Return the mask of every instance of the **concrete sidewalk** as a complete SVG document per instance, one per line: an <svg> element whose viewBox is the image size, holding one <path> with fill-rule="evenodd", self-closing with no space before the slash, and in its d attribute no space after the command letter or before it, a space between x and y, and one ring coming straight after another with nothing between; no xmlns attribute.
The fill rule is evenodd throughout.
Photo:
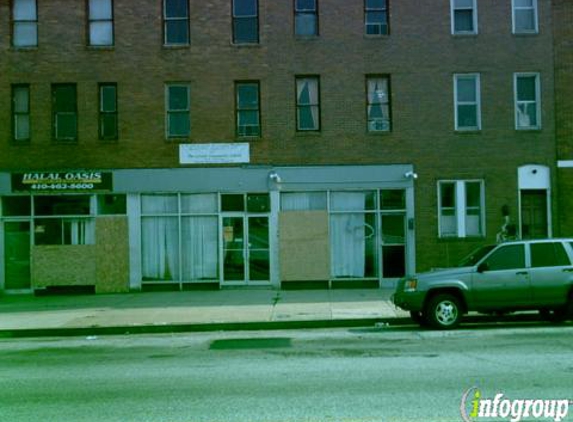
<svg viewBox="0 0 573 422"><path fill-rule="evenodd" d="M395 323L407 318L408 314L394 307L390 300L391 290L362 289L358 290L316 290L294 291L270 290L237 290L166 292L68 296L0 296L0 337L13 337L59 335L83 335L223 330L319 327L337 327L373 325L378 322Z"/></svg>

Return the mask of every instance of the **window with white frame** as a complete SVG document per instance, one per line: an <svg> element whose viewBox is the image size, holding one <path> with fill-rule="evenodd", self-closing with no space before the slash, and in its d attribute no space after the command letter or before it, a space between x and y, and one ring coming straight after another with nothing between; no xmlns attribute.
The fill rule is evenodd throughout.
<svg viewBox="0 0 573 422"><path fill-rule="evenodd" d="M258 0L232 0L233 24L233 44L257 44L259 41L258 5Z"/></svg>
<svg viewBox="0 0 573 422"><path fill-rule="evenodd" d="M454 90L455 112L455 130L481 130L481 109L480 86L480 74L454 74Z"/></svg>
<svg viewBox="0 0 573 422"><path fill-rule="evenodd" d="M542 128L541 127L540 75L538 73L516 73L514 76L515 114L515 125L517 130L533 130Z"/></svg>
<svg viewBox="0 0 573 422"><path fill-rule="evenodd" d="M513 33L517 34L520 33L538 33L538 13L537 0L512 0L512 17Z"/></svg>
<svg viewBox="0 0 573 422"><path fill-rule="evenodd" d="M89 24L89 45L94 46L110 46L114 44L113 27L113 0L89 0L88 14Z"/></svg>
<svg viewBox="0 0 573 422"><path fill-rule="evenodd" d="M453 181L438 181L439 233L440 237L476 237L485 235L484 188L483 181L477 180L457 180Z"/></svg>
<svg viewBox="0 0 573 422"><path fill-rule="evenodd" d="M297 95L296 99L297 111L297 131L320 131L320 110L319 87L319 77L297 77L296 80Z"/></svg>
<svg viewBox="0 0 573 422"><path fill-rule="evenodd" d="M163 2L164 38L164 45L173 46L188 45L190 37L189 31L190 25L188 0L164 0Z"/></svg>
<svg viewBox="0 0 573 422"><path fill-rule="evenodd" d="M12 5L12 13L13 27L12 42L14 47L36 47L38 44L38 30L37 7L36 0L13 0Z"/></svg>
<svg viewBox="0 0 573 422"><path fill-rule="evenodd" d="M295 11L294 9L295 17L295 35L300 36L318 36L318 0L295 0L294 3Z"/></svg>
<svg viewBox="0 0 573 422"><path fill-rule="evenodd" d="M386 35L389 33L388 12L388 4L387 0L364 0L364 15L365 35Z"/></svg>
<svg viewBox="0 0 573 422"><path fill-rule="evenodd" d="M52 117L53 139L56 141L77 141L78 135L78 125L77 90L76 84L52 84Z"/></svg>
<svg viewBox="0 0 573 422"><path fill-rule="evenodd" d="M12 125L13 133L12 137L14 141L29 141L31 136L30 113L30 86L27 84L18 84L12 86L12 115L13 121Z"/></svg>
<svg viewBox="0 0 573 422"><path fill-rule="evenodd" d="M477 26L477 0L451 0L451 28L452 34L477 34L478 31Z"/></svg>
<svg viewBox="0 0 573 422"><path fill-rule="evenodd" d="M188 137L190 134L190 87L188 84L178 83L166 84L166 130L167 138L177 138Z"/></svg>
<svg viewBox="0 0 573 422"><path fill-rule="evenodd" d="M368 76L366 80L367 84L367 105L368 127L368 132L387 132L391 130L390 109L390 99L389 90L390 80L389 76Z"/></svg>
<svg viewBox="0 0 573 422"><path fill-rule="evenodd" d="M258 137L261 135L260 116L259 85L258 81L252 81L248 82L235 82L236 104L236 111L237 137Z"/></svg>

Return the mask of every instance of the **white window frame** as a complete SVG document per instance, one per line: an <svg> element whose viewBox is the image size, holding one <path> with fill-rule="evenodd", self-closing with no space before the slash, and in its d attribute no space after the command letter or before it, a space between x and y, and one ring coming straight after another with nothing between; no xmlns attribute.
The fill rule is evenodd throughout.
<svg viewBox="0 0 573 422"><path fill-rule="evenodd" d="M108 0L110 7L110 15L105 17L94 17L92 14L92 4L95 9L94 0L88 0L88 45L94 47L110 47L114 45L114 0ZM92 31L95 25L99 24L104 24L109 32L108 34L110 39L109 42L97 42L93 39L92 35Z"/></svg>
<svg viewBox="0 0 573 422"><path fill-rule="evenodd" d="M477 0L472 0L472 13L473 31L455 31L455 10L470 10L466 8L460 8L456 7L456 0L450 0L451 27L451 35L474 35L478 34L478 17Z"/></svg>
<svg viewBox="0 0 573 422"><path fill-rule="evenodd" d="M16 48L36 48L38 45L38 11L37 0L33 0L32 2L34 6L33 16L23 17L21 18L17 16L16 17L17 9L16 3L20 0L13 0L11 13L12 19L12 46ZM19 41L18 32L18 28L21 26L28 26L33 29L34 34L35 38L32 43L23 43Z"/></svg>
<svg viewBox="0 0 573 422"><path fill-rule="evenodd" d="M481 130L481 81L479 73L461 73L459 74L454 74L454 105L455 131L477 131ZM473 79L475 84L475 95L476 99L475 102L465 101L459 101L458 96L458 81L462 79ZM476 126L459 126L459 106L463 106L466 105L476 105Z"/></svg>
<svg viewBox="0 0 573 422"><path fill-rule="evenodd" d="M189 83L180 82L178 83L165 83L165 123L166 139L179 139L188 138L191 134L191 92L191 88ZM170 132L170 117L169 119L171 113L184 113L188 116L189 122L189 132L185 135L172 135ZM187 92L187 109L170 109L169 106L170 98L170 94L169 89L172 87L179 87L186 88Z"/></svg>
<svg viewBox="0 0 573 422"><path fill-rule="evenodd" d="M532 7L521 7L516 5L516 0L512 0L512 34L537 34L539 31L538 6L538 0L532 0ZM516 14L518 10L532 10L534 15L534 24L535 26L533 30L528 30L518 29L516 26Z"/></svg>
<svg viewBox="0 0 573 422"><path fill-rule="evenodd" d="M437 184L438 210L438 234L440 238L468 238L466 237L478 238L485 237L486 233L485 214L485 184L483 180L477 179L468 179L466 180L440 180ZM478 234L468 234L466 219L469 214L466 198L466 188L468 183L480 183L480 206L479 213L481 232ZM455 184L455 196L454 213L456 224L456 229L455 234L443 234L442 219L442 201L441 188L443 184Z"/></svg>
<svg viewBox="0 0 573 422"><path fill-rule="evenodd" d="M540 73L536 72L527 72L525 73L514 73L514 104L515 126L515 130L538 130L542 128L541 103L541 82ZM521 77L535 77L535 101L523 100L518 100L518 79ZM519 125L519 104L529 104L534 103L536 107L536 115L537 121L535 125Z"/></svg>

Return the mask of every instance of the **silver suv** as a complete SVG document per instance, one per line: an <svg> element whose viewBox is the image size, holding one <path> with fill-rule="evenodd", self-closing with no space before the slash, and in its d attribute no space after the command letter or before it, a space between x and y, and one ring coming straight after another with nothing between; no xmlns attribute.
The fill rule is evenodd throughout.
<svg viewBox="0 0 573 422"><path fill-rule="evenodd" d="M573 318L573 239L546 239L542 240L517 241L485 246L466 257L457 268L435 270L400 279L392 299L395 305L410 312L413 319L421 324L428 324L433 327L445 329L455 327L460 321L462 316L469 311L476 311L486 313L503 313L521 310L538 310L549 319L560 321Z"/></svg>

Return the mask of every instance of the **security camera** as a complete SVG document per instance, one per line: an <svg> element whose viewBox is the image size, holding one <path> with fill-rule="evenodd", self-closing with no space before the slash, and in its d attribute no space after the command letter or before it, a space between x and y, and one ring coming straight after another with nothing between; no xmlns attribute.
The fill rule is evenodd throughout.
<svg viewBox="0 0 573 422"><path fill-rule="evenodd" d="M274 171L273 171L269 174L268 178L276 183L281 183L282 181L281 176L280 178L279 174Z"/></svg>
<svg viewBox="0 0 573 422"><path fill-rule="evenodd" d="M416 179L418 178L418 174L413 171L409 171L405 173L404 172L404 177L410 179Z"/></svg>

